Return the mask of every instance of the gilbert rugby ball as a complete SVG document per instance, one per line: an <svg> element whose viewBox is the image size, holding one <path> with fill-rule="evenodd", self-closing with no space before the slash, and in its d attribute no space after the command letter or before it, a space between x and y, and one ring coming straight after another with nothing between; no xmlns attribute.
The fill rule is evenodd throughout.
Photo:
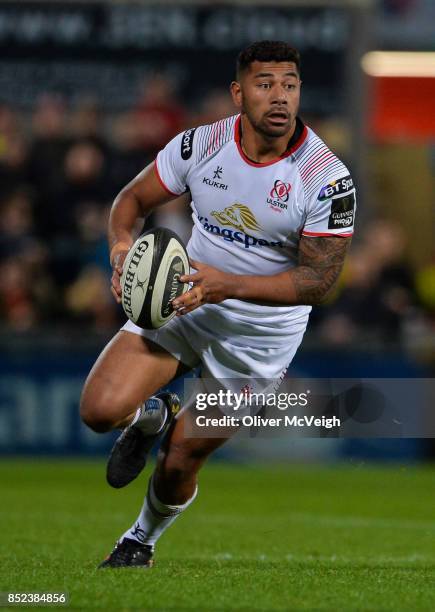
<svg viewBox="0 0 435 612"><path fill-rule="evenodd" d="M188 290L189 285L180 283L178 279L184 274L189 274L190 267L187 252L181 241L173 231L165 228L156 228L142 235L130 249L124 262L123 271L120 279L122 292L122 306L127 317L137 325L146 329L157 329L163 326L176 315L170 302Z"/></svg>

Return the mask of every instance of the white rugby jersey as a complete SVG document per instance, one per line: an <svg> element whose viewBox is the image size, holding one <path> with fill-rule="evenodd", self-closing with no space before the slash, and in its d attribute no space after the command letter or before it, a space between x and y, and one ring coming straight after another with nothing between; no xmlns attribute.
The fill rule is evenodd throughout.
<svg viewBox="0 0 435 612"><path fill-rule="evenodd" d="M191 238L187 246L190 257L230 273L252 275L273 275L297 265L298 244L301 236L352 236L355 210L355 190L348 170L319 137L298 119L296 132L286 153L276 160L256 164L244 154L240 143L241 125L240 114L211 124L188 130L174 138L156 157L156 171L162 185L171 195L180 195L189 190L192 198L191 206L194 225ZM269 347L280 345L290 331L295 332L305 328L311 306L271 306L231 299L215 305L206 305L190 314L201 311L208 314L203 323L212 329L227 330L253 345L264 346L267 339Z"/></svg>

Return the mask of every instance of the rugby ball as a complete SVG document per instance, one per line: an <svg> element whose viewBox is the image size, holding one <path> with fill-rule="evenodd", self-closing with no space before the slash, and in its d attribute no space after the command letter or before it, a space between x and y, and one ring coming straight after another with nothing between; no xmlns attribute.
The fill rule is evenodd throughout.
<svg viewBox="0 0 435 612"><path fill-rule="evenodd" d="M122 306L127 317L137 325L146 329L158 329L170 321L176 314L171 304L172 300L186 292L190 285L179 282L179 277L189 273L190 268L187 252L182 242L174 232L165 228L156 228L142 235L130 249L124 262L123 270L120 281L122 292Z"/></svg>

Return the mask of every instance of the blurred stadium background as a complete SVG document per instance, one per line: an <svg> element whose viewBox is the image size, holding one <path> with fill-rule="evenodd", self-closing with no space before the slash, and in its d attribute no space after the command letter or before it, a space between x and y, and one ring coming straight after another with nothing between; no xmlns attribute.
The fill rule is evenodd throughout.
<svg viewBox="0 0 435 612"><path fill-rule="evenodd" d="M86 429L78 418L78 400L83 382L98 353L124 320L109 291L110 272L105 234L109 207L118 190L155 157L156 153L176 132L235 113L227 91L238 50L256 39L285 39L301 50L303 89L301 115L349 165L357 182L359 199L356 237L336 294L328 305L314 309L306 336L289 375L324 378L432 378L435 365L434 143L435 139L435 2L431 0L271 0L210 3L205 1L25 1L0 1L0 466L2 533L0 591L69 591L74 609L231 610L374 610L434 610L434 579L433 460L435 445L431 439L381 439L373 423L371 439L242 439L228 442L201 475L200 497L160 542L155 572L98 573L94 568L137 514L147 474L121 492L110 489L104 481L104 459L116 434L100 436ZM187 241L191 227L186 201L174 201L148 220L148 224L171 226ZM411 397L408 408L418 420L421 406Z"/></svg>
<svg viewBox="0 0 435 612"><path fill-rule="evenodd" d="M118 190L155 157L157 151L177 132L235 113L227 91L238 50L255 39L274 38L287 40L302 52L302 116L350 166L358 184L359 202L357 233L338 290L329 304L314 310L307 335L292 367L292 375L323 377L432 377L435 364L434 142L435 138L435 3L430 0L363 0L304 2L169 2L1 2L0 13L0 454L5 455L104 455L113 437L95 435L80 424L76 408L83 380L99 352L124 319L109 292L110 272L105 234L109 207ZM233 442L220 453L226 459L260 458L323 461L349 458L419 460L432 458L434 447L430 440L324 440ZM186 202L179 199L158 212L146 223L171 227L187 240L191 228Z"/></svg>

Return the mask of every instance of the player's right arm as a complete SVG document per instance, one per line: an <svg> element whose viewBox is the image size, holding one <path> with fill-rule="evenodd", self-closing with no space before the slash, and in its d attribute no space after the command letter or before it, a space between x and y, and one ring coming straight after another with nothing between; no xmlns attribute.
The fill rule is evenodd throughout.
<svg viewBox="0 0 435 612"><path fill-rule="evenodd" d="M150 164L122 189L115 199L111 211L109 219L108 237L110 252L110 260L113 270L111 282L111 290L118 304L121 300L121 293L120 278L124 260L135 239L134 232L138 219L143 219L156 207L179 196L170 192L164 185L159 177L156 162Z"/></svg>
<svg viewBox="0 0 435 612"><path fill-rule="evenodd" d="M180 196L187 192L187 175L193 161L193 149L195 129L191 129L174 137L158 155L155 161L148 166L119 193L115 200L110 214L108 235L110 250L110 260L113 268L112 283L112 291L117 301L121 302L120 276L122 272L122 266L127 253L134 241L134 231L137 220L145 217L156 207Z"/></svg>

